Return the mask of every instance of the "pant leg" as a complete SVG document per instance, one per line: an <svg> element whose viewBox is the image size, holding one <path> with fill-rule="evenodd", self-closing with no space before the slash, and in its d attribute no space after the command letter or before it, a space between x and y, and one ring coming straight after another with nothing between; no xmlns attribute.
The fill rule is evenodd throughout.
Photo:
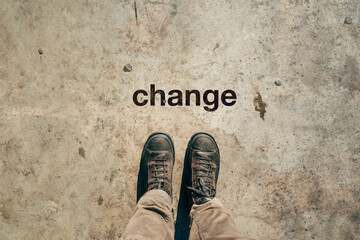
<svg viewBox="0 0 360 240"><path fill-rule="evenodd" d="M191 224L190 235L189 240L219 239L232 239L245 240L249 238L242 237L240 233L237 229L229 211L225 209L217 198L213 198L213 199L206 203L199 205L193 204L190 214L190 219Z"/></svg>
<svg viewBox="0 0 360 240"><path fill-rule="evenodd" d="M173 207L170 196L166 192L162 190L151 190L143 195L138 202L134 213L122 237L122 239L126 240L131 239L174 239L174 215Z"/></svg>

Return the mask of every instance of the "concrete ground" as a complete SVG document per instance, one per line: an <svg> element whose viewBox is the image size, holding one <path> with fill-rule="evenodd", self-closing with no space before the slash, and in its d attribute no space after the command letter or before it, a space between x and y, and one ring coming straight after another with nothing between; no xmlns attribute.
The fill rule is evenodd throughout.
<svg viewBox="0 0 360 240"><path fill-rule="evenodd" d="M224 206L230 210L239 229L246 236L257 239L360 239L360 112L360 74L359 22L360 4L359 0L281 0L275 1L249 0L182 0L136 0L137 21L132 0L94 1L1 0L0 6L0 239L116 239L121 235L135 208L137 174L142 148L149 134L155 131L164 131L171 135L175 143L174 204L178 201L183 161L187 142L193 133L201 131L211 133L217 141L221 152L221 166L217 194ZM207 112L200 106L158 106L136 106L131 97L137 89L149 90L151 83L167 92L173 89L187 90L232 89L237 93L237 103L230 107L220 104L216 112Z"/></svg>

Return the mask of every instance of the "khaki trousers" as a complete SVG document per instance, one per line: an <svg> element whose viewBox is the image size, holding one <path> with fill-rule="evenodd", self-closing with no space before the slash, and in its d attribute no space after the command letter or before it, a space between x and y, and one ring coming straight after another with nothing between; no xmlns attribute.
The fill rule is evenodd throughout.
<svg viewBox="0 0 360 240"><path fill-rule="evenodd" d="M174 225L174 212L170 196L165 191L159 190L151 190L142 196L138 202L134 213L123 235L122 239L126 240L133 239L174 239L174 234L175 230ZM249 239L247 238L243 238L240 233L236 228L229 211L224 209L222 205L218 199L214 198L208 202L200 205L193 204L190 214L191 226L189 239L193 240L202 239Z"/></svg>

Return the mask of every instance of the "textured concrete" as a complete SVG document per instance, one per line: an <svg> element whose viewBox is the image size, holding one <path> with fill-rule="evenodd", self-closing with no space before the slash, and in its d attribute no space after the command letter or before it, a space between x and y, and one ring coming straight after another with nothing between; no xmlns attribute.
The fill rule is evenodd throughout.
<svg viewBox="0 0 360 240"><path fill-rule="evenodd" d="M137 22L135 18L134 2L117 0L48 1L1 0L0 8L0 239L115 239L121 235L135 207L137 170L142 147L148 135L155 131L164 131L172 135L176 150L174 181L174 203L178 201L183 159L187 142L193 133L203 131L211 133L217 139L222 157L217 195L232 212L237 225L244 235L258 239L360 239L360 129L359 125L360 83L359 15L360 5L359 0L332 0L328 1L300 0L263 1L259 0L137 1ZM239 98L233 107L220 106L216 112L206 112L203 107L137 106L132 102L132 93L138 89L148 89L151 83L167 91L174 89L222 90L233 89ZM125 72L123 66L130 63L132 70ZM261 108L266 110L263 120L260 116Z"/></svg>

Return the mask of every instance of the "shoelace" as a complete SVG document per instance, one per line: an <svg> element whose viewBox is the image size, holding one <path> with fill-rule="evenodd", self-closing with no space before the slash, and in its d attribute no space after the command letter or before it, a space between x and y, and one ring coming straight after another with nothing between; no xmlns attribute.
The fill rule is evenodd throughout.
<svg viewBox="0 0 360 240"><path fill-rule="evenodd" d="M164 188L166 184L165 179L167 178L165 175L166 172L165 167L168 165L164 163L169 152L159 151L152 151L150 152L151 156L151 161L153 162L150 166L153 170L150 171L155 174L151 175L153 180L149 183L149 190L154 189L159 189Z"/></svg>
<svg viewBox="0 0 360 240"><path fill-rule="evenodd" d="M208 153L202 152L195 152L197 156L193 157L198 161L196 162L198 166L194 168L195 173L197 180L193 187L187 187L188 189L202 197L213 197L215 194L215 189L211 187L212 178L214 178L211 176L212 170L212 165L210 162L213 160L208 157Z"/></svg>

